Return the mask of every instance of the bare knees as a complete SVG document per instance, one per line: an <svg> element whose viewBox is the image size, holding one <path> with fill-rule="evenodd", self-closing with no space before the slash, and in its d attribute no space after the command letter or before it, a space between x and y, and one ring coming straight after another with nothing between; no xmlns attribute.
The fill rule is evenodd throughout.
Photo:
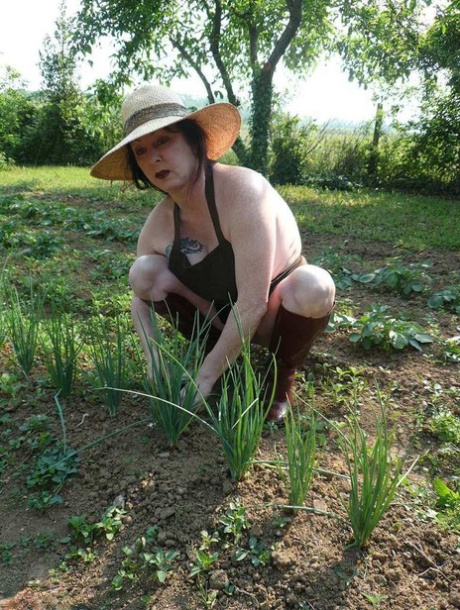
<svg viewBox="0 0 460 610"><path fill-rule="evenodd" d="M142 299L148 300L159 301L166 298L167 294L174 291L174 285L177 281L168 268L168 261L165 256L153 254L140 256L133 264L129 273L129 282L136 296Z"/></svg>
<svg viewBox="0 0 460 610"><path fill-rule="evenodd" d="M332 310L335 299L335 286L331 276L327 271L314 265L306 264L296 269L281 283L279 295L285 309L294 313L307 317L320 318L326 315Z"/></svg>

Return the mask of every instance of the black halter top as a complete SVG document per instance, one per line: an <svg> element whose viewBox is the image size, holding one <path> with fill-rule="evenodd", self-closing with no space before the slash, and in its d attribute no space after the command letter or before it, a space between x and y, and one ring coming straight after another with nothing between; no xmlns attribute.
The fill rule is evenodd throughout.
<svg viewBox="0 0 460 610"><path fill-rule="evenodd" d="M230 242L226 240L222 232L216 206L212 167L207 167L205 179L205 196L215 232L218 239L218 245L199 262L192 265L185 254L180 248L180 207L175 203L174 212L174 240L169 258L169 270L186 286L196 294L209 301L213 302L220 318L223 322L227 319L231 306L237 299L237 291L235 275L235 262L233 250Z"/></svg>

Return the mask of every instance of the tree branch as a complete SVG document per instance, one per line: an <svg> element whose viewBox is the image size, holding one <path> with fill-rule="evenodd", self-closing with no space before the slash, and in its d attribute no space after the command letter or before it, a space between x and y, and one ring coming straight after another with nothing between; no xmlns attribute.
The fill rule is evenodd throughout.
<svg viewBox="0 0 460 610"><path fill-rule="evenodd" d="M289 20L283 32L276 43L271 54L263 68L263 71L272 78L273 74L278 63L296 34L300 26L302 18L302 0L286 0L286 4L289 10L290 15Z"/></svg>
<svg viewBox="0 0 460 610"><path fill-rule="evenodd" d="M177 40L170 38L170 41L173 47L177 49L182 57L186 60L195 71L203 83L205 87L207 94L208 99L210 103L215 103L215 98L210 84L208 80L201 69L199 65L188 52L184 45L183 45Z"/></svg>
<svg viewBox="0 0 460 610"><path fill-rule="evenodd" d="M221 0L215 0L215 8L210 39L210 49L214 59L217 68L221 76L227 95L229 102L238 107L240 103L234 92L231 80L225 65L221 57L219 44L221 35L222 15L222 9Z"/></svg>

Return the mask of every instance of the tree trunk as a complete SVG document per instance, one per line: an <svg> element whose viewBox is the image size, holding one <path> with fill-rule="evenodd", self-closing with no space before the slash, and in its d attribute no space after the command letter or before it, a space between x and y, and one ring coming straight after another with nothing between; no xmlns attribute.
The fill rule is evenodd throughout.
<svg viewBox="0 0 460 610"><path fill-rule="evenodd" d="M273 71L269 66L265 66L253 80L252 87L252 101L251 124L250 128L251 134L251 146L249 154L246 160L246 165L258 171L264 175L268 174L268 140L271 112L273 89L272 79L273 75Z"/></svg>
<svg viewBox="0 0 460 610"><path fill-rule="evenodd" d="M368 163L368 174L372 177L376 177L378 172L379 144L382 133L383 121L384 114L383 109L383 104L380 102L378 102L377 107L374 126L373 141Z"/></svg>

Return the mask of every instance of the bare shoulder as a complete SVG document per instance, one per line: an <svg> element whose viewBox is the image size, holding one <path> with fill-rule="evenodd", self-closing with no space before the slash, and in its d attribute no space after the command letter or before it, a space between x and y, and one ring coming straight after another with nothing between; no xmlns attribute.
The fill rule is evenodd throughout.
<svg viewBox="0 0 460 610"><path fill-rule="evenodd" d="M253 170L245 167L216 164L215 169L216 197L226 205L230 203L233 210L243 206L246 210L248 201L257 202L262 206L264 201L270 202L280 197L265 177Z"/></svg>
<svg viewBox="0 0 460 610"><path fill-rule="evenodd" d="M150 213L145 222L140 233L138 244L138 253L145 253L162 252L165 247L165 239L170 241L173 230L173 209L174 205L172 201L169 197L164 197L153 209Z"/></svg>

